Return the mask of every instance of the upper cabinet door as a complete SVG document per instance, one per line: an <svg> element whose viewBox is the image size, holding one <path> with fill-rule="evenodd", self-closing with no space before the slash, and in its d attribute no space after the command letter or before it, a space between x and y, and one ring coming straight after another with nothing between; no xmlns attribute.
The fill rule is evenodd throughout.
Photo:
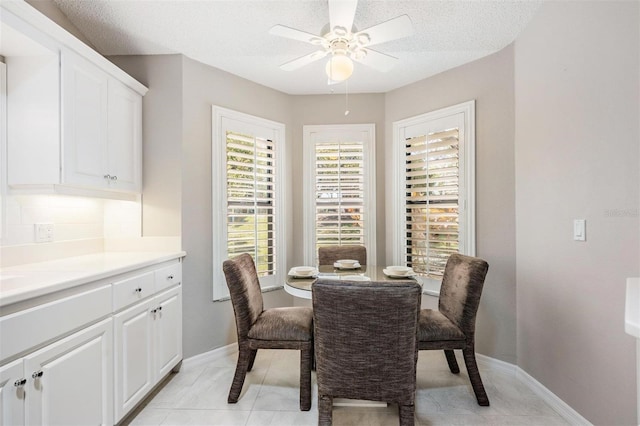
<svg viewBox="0 0 640 426"><path fill-rule="evenodd" d="M107 135L108 75L91 63L69 52L63 52L62 59L63 86L62 90L63 102L63 182L67 184L98 187L108 187L109 182L108 169Z"/></svg>
<svg viewBox="0 0 640 426"><path fill-rule="evenodd" d="M142 132L141 128L142 118L142 98L138 93L112 79L109 83L108 102L108 172L110 189L141 192L141 178Z"/></svg>

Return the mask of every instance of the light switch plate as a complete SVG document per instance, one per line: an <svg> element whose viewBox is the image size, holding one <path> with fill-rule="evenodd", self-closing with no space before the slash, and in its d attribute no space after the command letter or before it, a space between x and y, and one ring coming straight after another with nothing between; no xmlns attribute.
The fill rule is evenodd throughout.
<svg viewBox="0 0 640 426"><path fill-rule="evenodd" d="M53 224L44 224L35 224L35 242L49 242L53 241Z"/></svg>
<svg viewBox="0 0 640 426"><path fill-rule="evenodd" d="M586 241L586 220L584 219L576 219L575 221L574 219L573 233L573 237L574 241Z"/></svg>

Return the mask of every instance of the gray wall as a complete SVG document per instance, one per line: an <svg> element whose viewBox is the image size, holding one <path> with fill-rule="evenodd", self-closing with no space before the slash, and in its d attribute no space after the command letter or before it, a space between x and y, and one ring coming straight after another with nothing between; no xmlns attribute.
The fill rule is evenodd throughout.
<svg viewBox="0 0 640 426"><path fill-rule="evenodd" d="M490 266L477 319L477 352L511 363L516 363L516 282L515 259L514 128L514 98L513 47L509 46L498 53L421 81L387 93L385 104L386 138L386 153L379 152L388 159L378 178L386 177L387 185L392 183L391 171L392 125L395 121L474 99L476 103L476 254L486 259ZM389 248L387 252L388 259L392 255ZM392 229L387 229L387 236Z"/></svg>
<svg viewBox="0 0 640 426"><path fill-rule="evenodd" d="M182 164L182 84L182 55L159 55L157 56L113 56L108 58L150 89L143 99L143 196L142 223L144 236L181 236L181 211L182 173L180 165Z"/></svg>
<svg viewBox="0 0 640 426"><path fill-rule="evenodd" d="M636 425L635 339L624 333L625 278L639 275L640 252L639 193L640 180L639 87L639 2L547 2L515 43L516 139L515 155L516 181L518 316L517 364L594 424ZM587 219L587 242L572 241L573 219Z"/></svg>
<svg viewBox="0 0 640 426"><path fill-rule="evenodd" d="M384 146L385 142L384 101L384 94L367 94L349 95L349 115L345 116L345 95L343 94L324 95L292 96L292 113L293 143L291 147L292 166L293 176L300 177L291 181L292 192L296 195L293 199L293 233L296 237L293 241L293 253L292 264L303 264L304 260L303 248L301 247L304 229L303 224L303 195L305 190L303 186L303 145L303 125L337 124L355 124L374 123L376 127L376 186L377 207L376 211L377 233L377 255L378 263L383 264L385 260L385 235L384 228L385 224L384 195Z"/></svg>
<svg viewBox="0 0 640 426"><path fill-rule="evenodd" d="M212 210L211 181L211 105L217 105L286 124L287 129L286 140L288 144L291 139L291 100L287 95L184 57L183 62L183 103L182 214L182 247L189 254L185 260L183 273L185 284L183 292L184 320L184 345L185 357L192 356L235 341L235 323L230 302L212 302L212 267L222 268L222 265L212 265L212 241L216 237L212 235L211 224ZM264 294L266 307L291 304L291 296L280 290ZM291 217L289 209L285 217Z"/></svg>

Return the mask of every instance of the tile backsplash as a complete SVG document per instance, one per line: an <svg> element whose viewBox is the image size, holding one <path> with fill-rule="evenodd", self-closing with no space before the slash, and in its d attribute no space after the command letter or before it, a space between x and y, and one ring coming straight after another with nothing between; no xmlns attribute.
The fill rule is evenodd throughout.
<svg viewBox="0 0 640 426"><path fill-rule="evenodd" d="M36 243L35 224L53 224L53 242L58 242L88 239L141 237L141 206L140 202L112 200L56 195L6 195L5 200L4 226L0 246L10 246Z"/></svg>

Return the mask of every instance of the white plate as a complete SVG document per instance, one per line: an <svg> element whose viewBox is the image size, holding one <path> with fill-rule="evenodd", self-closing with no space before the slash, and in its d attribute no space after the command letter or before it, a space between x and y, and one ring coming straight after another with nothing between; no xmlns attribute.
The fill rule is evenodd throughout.
<svg viewBox="0 0 640 426"><path fill-rule="evenodd" d="M409 273L402 275L394 274L390 273L387 269L383 269L383 272L386 276L394 278L409 278L415 276L416 276L416 273L414 271L410 271Z"/></svg>
<svg viewBox="0 0 640 426"><path fill-rule="evenodd" d="M346 270L348 270L358 269L362 266L358 263L357 263L352 266L344 266L337 262L336 262L333 264L334 268Z"/></svg>
<svg viewBox="0 0 640 426"><path fill-rule="evenodd" d="M296 278L317 278L318 274L318 272L317 268L310 274L304 274L302 275L297 273L296 267L292 267L288 273L289 276Z"/></svg>
<svg viewBox="0 0 640 426"><path fill-rule="evenodd" d="M339 277L341 280L352 281L371 281L371 279L369 277L361 275L343 275Z"/></svg>

